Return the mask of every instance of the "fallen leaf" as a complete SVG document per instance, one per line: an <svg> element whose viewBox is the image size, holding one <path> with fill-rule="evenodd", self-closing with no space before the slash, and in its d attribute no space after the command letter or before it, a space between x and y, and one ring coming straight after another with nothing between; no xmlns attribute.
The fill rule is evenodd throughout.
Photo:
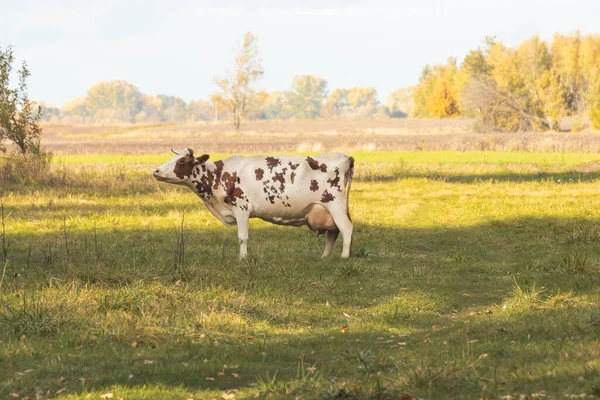
<svg viewBox="0 0 600 400"><path fill-rule="evenodd" d="M59 394L64 392L68 389L66 388L62 388L58 390L58 392L57 390L55 394Z"/></svg>
<svg viewBox="0 0 600 400"><path fill-rule="evenodd" d="M221 371L216 374L219 376L224 376L225 374L225 372L223 371Z"/></svg>
<svg viewBox="0 0 600 400"><path fill-rule="evenodd" d="M205 380L208 381L213 381L216 379L213 377L205 377Z"/></svg>
<svg viewBox="0 0 600 400"><path fill-rule="evenodd" d="M101 398L105 399L109 399L113 397L114 396L113 393L106 393L101 395Z"/></svg>
<svg viewBox="0 0 600 400"><path fill-rule="evenodd" d="M154 360L147 360L147 359L143 361L143 364L146 365L151 365L156 363L156 361Z"/></svg>
<svg viewBox="0 0 600 400"><path fill-rule="evenodd" d="M235 373L231 373L231 376L236 379L239 379L239 374Z"/></svg>

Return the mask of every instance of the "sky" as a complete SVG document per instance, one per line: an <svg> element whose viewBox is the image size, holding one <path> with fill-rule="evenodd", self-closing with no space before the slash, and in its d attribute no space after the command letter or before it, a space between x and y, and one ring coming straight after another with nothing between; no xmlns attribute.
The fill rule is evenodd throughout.
<svg viewBox="0 0 600 400"><path fill-rule="evenodd" d="M312 74L325 78L329 88L374 87L381 102L392 90L416 84L425 65L445 62L450 57L461 59L471 50L481 45L485 37L493 35L505 44L513 46L538 33L543 40L550 40L554 32L569 34L579 29L583 34L599 32L600 0L345 0L306 0L302 1L250 0L104 0L100 1L46 0L0 0L0 47L12 46L18 61L26 60L32 75L28 81L30 98L59 106L67 100L85 95L89 86L97 82L118 79L134 83L143 93L174 95L187 100L207 98L217 89L213 79L232 63L236 47L248 30L257 36L265 74L255 87L266 90L289 90L294 74Z"/></svg>

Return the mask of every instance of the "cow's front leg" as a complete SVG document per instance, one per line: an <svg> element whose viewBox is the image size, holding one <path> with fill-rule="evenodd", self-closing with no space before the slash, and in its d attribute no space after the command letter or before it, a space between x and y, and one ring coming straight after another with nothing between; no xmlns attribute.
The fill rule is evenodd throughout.
<svg viewBox="0 0 600 400"><path fill-rule="evenodd" d="M249 214L240 212L241 213L236 213L236 218L238 230L238 236L240 247L240 251L239 256L240 260L247 257L247 248L249 228Z"/></svg>

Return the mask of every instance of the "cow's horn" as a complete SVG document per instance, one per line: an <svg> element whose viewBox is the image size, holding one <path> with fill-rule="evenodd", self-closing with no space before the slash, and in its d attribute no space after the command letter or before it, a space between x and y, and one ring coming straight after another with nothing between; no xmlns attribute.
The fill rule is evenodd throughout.
<svg viewBox="0 0 600 400"><path fill-rule="evenodd" d="M172 148L171 151L175 154L179 154L177 151Z"/></svg>

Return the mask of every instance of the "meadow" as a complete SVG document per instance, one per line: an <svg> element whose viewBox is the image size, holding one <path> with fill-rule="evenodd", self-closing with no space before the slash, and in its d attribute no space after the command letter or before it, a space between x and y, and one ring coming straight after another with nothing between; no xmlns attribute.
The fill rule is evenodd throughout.
<svg viewBox="0 0 600 400"><path fill-rule="evenodd" d="M599 153L586 151L461 151L457 148L440 151L350 151L357 161L350 203L355 228L352 259L340 260L341 242L328 260L319 259L325 238L318 238L306 228L279 227L252 219L248 260L239 261L236 231L222 226L189 190L155 182L150 174L152 167L169 159L168 148L147 153L109 151L83 154L73 151L73 137L54 160L53 173L22 183L4 182L1 189L0 262L0 398L228 399L241 398L361 399L526 398L533 399L600 398L600 228ZM239 152L252 153L251 149L240 145Z"/></svg>

